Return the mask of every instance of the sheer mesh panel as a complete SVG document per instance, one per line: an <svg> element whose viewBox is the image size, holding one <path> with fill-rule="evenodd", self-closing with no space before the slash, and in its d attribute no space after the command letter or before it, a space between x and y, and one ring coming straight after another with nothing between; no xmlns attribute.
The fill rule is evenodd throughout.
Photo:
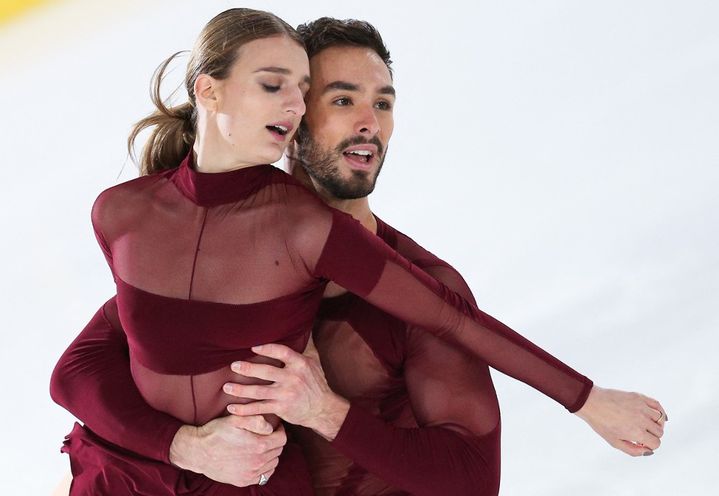
<svg viewBox="0 0 719 496"><path fill-rule="evenodd" d="M345 453L310 430L300 428L299 436L308 459L317 496L355 495L460 494L496 495L499 479L499 411L496 395L487 365L458 347L445 342L425 331L408 325L352 294L323 299L313 335L328 382L332 389L381 422L379 430L368 432L361 426L356 426L358 435L347 440L339 439L340 446L351 445ZM378 235L428 274L447 285L469 301L474 302L471 292L457 272L407 237L378 220ZM357 462L363 454L372 459L370 468ZM346 422L362 422L362 416L351 415Z"/></svg>
<svg viewBox="0 0 719 496"><path fill-rule="evenodd" d="M483 312L406 261L348 215L330 209L286 174L269 166L258 166L220 174L195 173L187 159L179 169L125 183L101 194L92 213L97 236L118 283L118 305L121 322L127 334L134 377L144 398L153 406L193 424L223 414L227 401L218 391L228 378L227 367L232 360L251 357L250 346L270 341L283 342L300 351L304 348L325 283L329 278L400 319L458 345L494 367L535 386L570 409L581 407L592 383ZM400 411L400 406L382 405Z"/></svg>
<svg viewBox="0 0 719 496"><path fill-rule="evenodd" d="M317 273L360 295L367 301L400 319L458 345L495 368L536 388L573 411L581 407L591 388L591 381L556 359L497 320L478 309L459 295L426 274L365 230L357 229L358 223L344 214L336 213L332 231L323 248L322 256L317 263ZM370 260L373 270L363 271L344 268L347 263L365 263ZM383 262L379 270L374 270L379 264L378 259Z"/></svg>
<svg viewBox="0 0 719 496"><path fill-rule="evenodd" d="M260 361L248 350L251 346L271 341L283 343L300 352L304 349L325 283L309 273L306 254L301 258L287 246L287 231L294 216L309 215L320 221L305 236L326 238L333 216L303 187L287 181L284 173L269 166L258 166L223 174L198 174L185 163L178 171L140 178L107 190L98 199L92 212L96 233L117 281L119 316L128 335L133 377L147 403L188 423L200 424L225 413L225 406L234 400L220 389L225 382L254 383L258 382L232 373L228 364L237 359ZM216 204L216 193L225 194L234 181L237 188L229 193L235 201ZM226 180L217 188L214 181L222 176Z"/></svg>

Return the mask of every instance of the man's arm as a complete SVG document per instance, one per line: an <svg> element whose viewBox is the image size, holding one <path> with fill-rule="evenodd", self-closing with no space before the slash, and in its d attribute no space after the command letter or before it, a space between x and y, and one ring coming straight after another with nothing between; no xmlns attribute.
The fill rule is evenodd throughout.
<svg viewBox="0 0 719 496"><path fill-rule="evenodd" d="M175 435L183 424L179 419L150 408L140 394L131 375L126 335L120 327L115 296L104 304L59 359L51 378L50 393L54 401L81 420L93 431L108 441L130 450L145 457L169 463L169 448Z"/></svg>
<svg viewBox="0 0 719 496"><path fill-rule="evenodd" d="M235 372L275 382L269 386L229 384L225 392L240 397L256 399L254 403L229 405L228 410L237 415L256 414L260 412L272 412L291 423L308 427L332 442L334 447L351 459L388 483L419 496L442 494L490 494L498 477L498 454L484 445L481 439L460 425L441 423L415 428L396 427L331 392L324 378L319 360L313 352L302 355L283 345L271 344L253 348L254 352L283 361L284 368L249 362L237 362L233 368ZM472 403L473 398L469 396L453 400ZM486 488L490 492L478 493L479 488Z"/></svg>
<svg viewBox="0 0 719 496"><path fill-rule="evenodd" d="M174 417L154 409L144 401L131 376L127 339L118 318L116 300L115 296L104 304L61 357L52 374L50 392L53 400L81 420L96 433L110 442L145 457L173 464L185 469L204 474L215 480L241 486L256 484L261 472L269 477L277 463L277 459L286 441L284 428L273 432L271 425L261 417L223 417L198 427L186 425Z"/></svg>
<svg viewBox="0 0 719 496"><path fill-rule="evenodd" d="M315 349L311 346L304 356L277 345L264 346L255 351L281 360L286 364L283 369L244 362L234 370L245 375L266 374L258 377L275 381L272 387L232 385L229 391L240 396L258 398L254 394L267 392L263 402L234 407L236 412L256 413L263 403L287 421L310 427L331 442L336 449L387 483L418 496L445 494L467 495L496 493L499 481L499 412L496 397L487 366L459 349L421 330L408 330L404 370L410 402L419 426L415 428L397 427L336 395L328 388Z"/></svg>

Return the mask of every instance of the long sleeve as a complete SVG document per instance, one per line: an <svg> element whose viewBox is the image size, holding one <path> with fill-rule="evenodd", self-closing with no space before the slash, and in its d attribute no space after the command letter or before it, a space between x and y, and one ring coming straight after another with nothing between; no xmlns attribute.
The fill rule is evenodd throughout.
<svg viewBox="0 0 719 496"><path fill-rule="evenodd" d="M417 421L418 428L398 428L353 404L343 425L333 443L334 447L369 471L396 487L417 496L433 496L439 494L494 496L498 493L500 456L499 435L500 427L498 406L495 392L487 366L460 349L450 345L419 329L407 329L405 345L404 376L412 410ZM475 302L466 284L456 271L445 266L423 267L423 269L471 302Z"/></svg>
<svg viewBox="0 0 719 496"><path fill-rule="evenodd" d="M91 429L106 440L145 457L169 463L169 447L182 422L171 416L150 408L141 396L131 376L127 340L117 317L116 297L112 297L103 305L60 358L52 374L50 392L53 400L86 424Z"/></svg>
<svg viewBox="0 0 719 496"><path fill-rule="evenodd" d="M457 344L492 367L533 387L556 400L571 412L575 412L584 404L592 386L592 382L494 318L478 309L472 304L410 263L361 226L348 215L335 211L332 215L332 223L318 256L310 255L309 263L317 276L332 280L363 298L370 303L404 321L429 331L445 340ZM304 235L298 249L313 252L309 236Z"/></svg>

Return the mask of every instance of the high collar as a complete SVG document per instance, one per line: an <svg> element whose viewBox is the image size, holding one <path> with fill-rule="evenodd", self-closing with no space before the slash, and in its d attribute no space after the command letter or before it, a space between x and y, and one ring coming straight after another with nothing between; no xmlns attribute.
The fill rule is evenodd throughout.
<svg viewBox="0 0 719 496"><path fill-rule="evenodd" d="M207 207L240 201L254 192L268 179L273 166L264 164L223 172L209 173L195 171L193 154L191 150L186 158L182 161L176 173L172 175L172 180L181 192L196 204Z"/></svg>

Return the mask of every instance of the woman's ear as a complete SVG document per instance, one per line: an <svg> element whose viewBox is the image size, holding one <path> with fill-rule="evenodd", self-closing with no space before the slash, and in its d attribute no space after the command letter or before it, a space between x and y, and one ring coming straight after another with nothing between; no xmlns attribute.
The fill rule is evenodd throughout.
<svg viewBox="0 0 719 496"><path fill-rule="evenodd" d="M212 77L206 74L200 74L195 81L194 86L194 91L197 104L200 104L209 111L213 111L217 110L219 81Z"/></svg>

